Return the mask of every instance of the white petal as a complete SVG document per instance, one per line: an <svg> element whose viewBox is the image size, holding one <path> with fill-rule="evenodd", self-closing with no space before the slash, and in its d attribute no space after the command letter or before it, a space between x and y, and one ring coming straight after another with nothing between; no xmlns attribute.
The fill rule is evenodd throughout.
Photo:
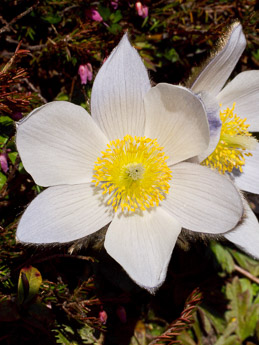
<svg viewBox="0 0 259 345"><path fill-rule="evenodd" d="M47 104L35 110L21 122L18 124L16 142L18 150L25 168L32 176L37 184L43 186L47 186L63 184L73 184L86 182L90 182L92 178L94 163L101 152L106 146L108 140L94 122L88 113L81 107L68 102L56 101Z"/></svg>
<svg viewBox="0 0 259 345"><path fill-rule="evenodd" d="M205 107L208 119L210 135L210 140L208 148L198 156L199 163L200 162L201 162L209 156L215 149L219 141L220 137L221 130L222 124L220 117L220 112L219 105L217 99L213 96L206 92L201 92L198 96L200 97Z"/></svg>
<svg viewBox="0 0 259 345"><path fill-rule="evenodd" d="M126 34L100 69L95 79L92 91L91 106L91 112L93 117L100 127L110 140L121 139L128 134L135 136L142 136L144 131L144 125L145 121L143 109L143 97L150 87L151 87L146 69L138 53L130 44Z"/></svg>
<svg viewBox="0 0 259 345"><path fill-rule="evenodd" d="M255 258L259 260L259 224L257 219L250 207L246 201L244 201L245 211L245 217L241 224L239 225L233 230L223 235L226 238L232 242L239 247L244 251Z"/></svg>
<svg viewBox="0 0 259 345"><path fill-rule="evenodd" d="M145 136L154 139L156 138L160 146L162 146L166 155L169 156L168 163L170 165L197 155L206 150L209 142L209 131L207 117L202 103L199 98L187 89L182 87L162 83L152 88L146 95L144 99L146 118Z"/></svg>
<svg viewBox="0 0 259 345"><path fill-rule="evenodd" d="M75 240L91 234L100 229L111 221L113 217L111 208L106 206L103 200L102 192L96 190L90 183L78 185L67 185L48 188L36 197L27 208L20 221L17 231L17 239L22 242L35 243L50 243L57 242L62 243Z"/></svg>
<svg viewBox="0 0 259 345"><path fill-rule="evenodd" d="M174 217L178 220L183 227L193 231L208 233L222 233L234 228L242 216L243 212L242 200L237 190L231 181L218 173L213 171L206 167L191 163L179 163L171 168L172 172L172 179L170 182L171 187L165 200L161 203L161 207L165 209Z"/></svg>
<svg viewBox="0 0 259 345"><path fill-rule="evenodd" d="M235 182L239 189L249 192L257 194L259 194L259 144L257 144L256 149L255 151L251 151L252 155L253 156L247 157L245 159L245 164L243 168L243 172L241 173L237 169L232 175L234 176Z"/></svg>
<svg viewBox="0 0 259 345"><path fill-rule="evenodd" d="M151 291L161 285L165 279L168 265L175 243L180 232L181 228L178 222L159 207L146 211L141 214L134 213L127 216L122 215L120 216L116 215L108 229L105 240L105 247L107 251L126 271L133 280L139 285Z"/></svg>
<svg viewBox="0 0 259 345"><path fill-rule="evenodd" d="M220 45L220 49L212 59L207 63L198 76L193 84L191 88L194 92L206 91L210 93L215 96L220 92L230 75L238 61L246 45L246 40L244 35L240 24L234 24L231 29L227 36Z"/></svg>
<svg viewBox="0 0 259 345"><path fill-rule="evenodd" d="M223 90L219 93L218 97L219 103L222 103L222 109L231 108L234 102L236 103L235 108L235 112L239 117L243 118L247 118L246 124L250 124L249 131L254 132L259 132L259 70L252 70L250 71L246 71L239 74L229 83L225 86Z"/></svg>

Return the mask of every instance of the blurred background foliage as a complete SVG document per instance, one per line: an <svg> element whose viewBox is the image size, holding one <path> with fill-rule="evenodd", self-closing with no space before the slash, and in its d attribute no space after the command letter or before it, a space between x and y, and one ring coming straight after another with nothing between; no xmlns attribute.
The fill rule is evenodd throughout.
<svg viewBox="0 0 259 345"><path fill-rule="evenodd" d="M165 82L176 84L185 81L215 48L215 41L222 36L230 24L237 19L242 23L247 40L247 47L231 77L243 70L257 69L259 64L258 27L258 6L255 1L164 0L146 1L141 4L146 12L138 12L134 1L32 0L1 0L0 7L0 247L0 344L99 344L138 345L153 344L216 345L259 344L259 262L252 259L227 242L217 242L202 238L192 239L181 238L174 251L165 283L154 296L136 286L123 271L105 252L102 246L103 230L93 238L62 246L34 247L25 247L15 242L15 232L18 220L27 205L41 190L24 170L15 147L15 123L34 108L52 100L67 100L89 109L89 101L93 80L101 65L126 31L149 71L152 83ZM92 75L83 85L78 71L80 66L88 66ZM249 195L250 203L256 214L259 210L257 197Z"/></svg>

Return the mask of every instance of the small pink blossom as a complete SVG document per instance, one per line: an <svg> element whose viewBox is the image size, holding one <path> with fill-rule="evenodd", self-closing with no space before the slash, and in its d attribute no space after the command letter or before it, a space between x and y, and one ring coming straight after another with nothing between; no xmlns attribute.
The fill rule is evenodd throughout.
<svg viewBox="0 0 259 345"><path fill-rule="evenodd" d="M148 15L148 7L146 5L142 5L142 3L140 2L136 2L135 5L135 7L137 11L138 15L144 18L146 18Z"/></svg>
<svg viewBox="0 0 259 345"><path fill-rule="evenodd" d="M111 6L116 10L118 7L118 0L113 0L115 1L111 1Z"/></svg>
<svg viewBox="0 0 259 345"><path fill-rule="evenodd" d="M4 172L5 174L8 170L8 166L7 155L6 153L1 153L0 156L0 164L1 168Z"/></svg>
<svg viewBox="0 0 259 345"><path fill-rule="evenodd" d="M88 73L88 80L91 81L93 76L93 72L92 65L89 63L87 63Z"/></svg>
<svg viewBox="0 0 259 345"><path fill-rule="evenodd" d="M104 324L106 324L107 318L108 318L107 314L105 310L101 310L99 313L99 317L100 321Z"/></svg>
<svg viewBox="0 0 259 345"><path fill-rule="evenodd" d="M92 80L93 75L93 71L92 67L90 63L88 63L84 65L80 65L78 71L79 76L80 74L81 83L82 85L86 85L87 84L87 80L90 81Z"/></svg>
<svg viewBox="0 0 259 345"><path fill-rule="evenodd" d="M98 11L92 8L86 11L86 15L93 20L96 21L100 22L104 20L103 19Z"/></svg>
<svg viewBox="0 0 259 345"><path fill-rule="evenodd" d="M47 308L52 309L52 305L50 301L48 301L46 305Z"/></svg>

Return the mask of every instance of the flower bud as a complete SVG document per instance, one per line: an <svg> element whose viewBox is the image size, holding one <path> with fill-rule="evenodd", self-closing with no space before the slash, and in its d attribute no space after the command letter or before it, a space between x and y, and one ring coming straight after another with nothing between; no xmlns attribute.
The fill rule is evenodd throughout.
<svg viewBox="0 0 259 345"><path fill-rule="evenodd" d="M148 15L148 7L144 5L143 6L141 2L136 2L135 5L135 7L137 11L138 15L144 18L146 18Z"/></svg>
<svg viewBox="0 0 259 345"><path fill-rule="evenodd" d="M111 6L116 10L118 7L118 0L113 0L115 1L111 1Z"/></svg>
<svg viewBox="0 0 259 345"><path fill-rule="evenodd" d="M93 76L93 72L92 65L89 63L87 63L86 67L87 65L87 77L88 81L91 81Z"/></svg>
<svg viewBox="0 0 259 345"><path fill-rule="evenodd" d="M94 9L90 9L86 11L86 13L87 17L88 17L93 20L96 21L101 22L103 19L98 11Z"/></svg>
<svg viewBox="0 0 259 345"><path fill-rule="evenodd" d="M108 317L107 314L105 310L101 310L99 313L99 319L103 324L107 324L106 323Z"/></svg>
<svg viewBox="0 0 259 345"><path fill-rule="evenodd" d="M80 74L81 83L82 85L86 85L87 84L87 80L90 81L92 80L93 75L93 71L92 67L90 63L88 63L84 65L80 65L78 71L79 76Z"/></svg>
<svg viewBox="0 0 259 345"><path fill-rule="evenodd" d="M7 155L6 153L1 153L0 156L0 164L1 168L4 172L5 174L8 170L8 166Z"/></svg>

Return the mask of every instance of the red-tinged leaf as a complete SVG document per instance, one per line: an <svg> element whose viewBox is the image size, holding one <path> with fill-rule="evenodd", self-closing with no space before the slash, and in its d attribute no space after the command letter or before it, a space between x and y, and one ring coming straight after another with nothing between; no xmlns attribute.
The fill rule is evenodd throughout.
<svg viewBox="0 0 259 345"><path fill-rule="evenodd" d="M35 295L37 295L40 286L42 282L42 278L40 272L35 268L31 266L28 266L23 268L20 272L20 274L18 284L18 302L19 304L26 303L33 299Z"/></svg>

